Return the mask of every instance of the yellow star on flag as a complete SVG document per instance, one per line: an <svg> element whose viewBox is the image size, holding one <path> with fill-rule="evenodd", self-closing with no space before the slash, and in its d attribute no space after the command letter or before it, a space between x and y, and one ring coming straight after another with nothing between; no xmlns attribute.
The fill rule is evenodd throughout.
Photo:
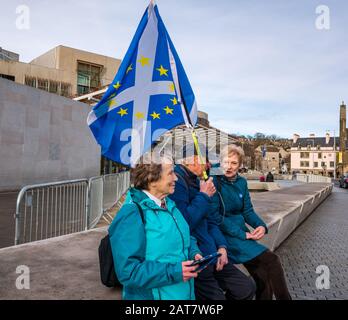
<svg viewBox="0 0 348 320"><path fill-rule="evenodd" d="M155 112L155 111L151 114L149 115L154 119L160 119L160 114Z"/></svg>
<svg viewBox="0 0 348 320"><path fill-rule="evenodd" d="M121 85L119 81L114 85L112 86L117 90Z"/></svg>
<svg viewBox="0 0 348 320"><path fill-rule="evenodd" d="M168 76L167 71L168 73L168 69L166 69L161 65L160 64L160 68L156 68L156 70L160 72L160 76L164 75L167 76Z"/></svg>
<svg viewBox="0 0 348 320"><path fill-rule="evenodd" d="M133 70L132 65L131 63L130 65L127 69L126 73L127 75L129 71Z"/></svg>
<svg viewBox="0 0 348 320"><path fill-rule="evenodd" d="M141 57L138 61L142 66L149 65L149 62L150 58L147 58L141 55Z"/></svg>
<svg viewBox="0 0 348 320"><path fill-rule="evenodd" d="M169 99L173 102L173 105L177 105L178 102L175 96L173 99Z"/></svg>
<svg viewBox="0 0 348 320"><path fill-rule="evenodd" d="M116 100L111 100L108 102L108 106L111 107L116 106L117 105Z"/></svg>
<svg viewBox="0 0 348 320"><path fill-rule="evenodd" d="M173 84L172 82L169 86L169 90L173 92L175 92L174 82Z"/></svg>
<svg viewBox="0 0 348 320"><path fill-rule="evenodd" d="M166 114L172 114L173 116L173 109L172 109L167 106L162 110L165 110L166 112Z"/></svg>
<svg viewBox="0 0 348 320"><path fill-rule="evenodd" d="M121 117L124 117L122 116L129 114L127 113L128 109L126 109L120 108L120 111L116 113L120 114Z"/></svg>
<svg viewBox="0 0 348 320"><path fill-rule="evenodd" d="M144 118L144 114L141 112L137 112L135 115L137 119L139 119Z"/></svg>

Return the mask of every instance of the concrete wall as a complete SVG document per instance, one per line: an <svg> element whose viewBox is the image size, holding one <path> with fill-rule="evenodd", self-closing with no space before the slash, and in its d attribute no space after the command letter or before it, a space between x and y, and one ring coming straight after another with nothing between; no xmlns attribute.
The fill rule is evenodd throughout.
<svg viewBox="0 0 348 320"><path fill-rule="evenodd" d="M100 174L100 148L96 143L86 123L87 116L90 109L88 105L53 94L9 81L4 79L0 79L0 190L16 189L25 185L95 176Z"/></svg>

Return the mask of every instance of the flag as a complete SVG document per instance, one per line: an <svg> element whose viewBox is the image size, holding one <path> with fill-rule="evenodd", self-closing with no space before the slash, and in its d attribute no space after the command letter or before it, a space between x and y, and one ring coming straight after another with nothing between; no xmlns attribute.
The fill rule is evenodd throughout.
<svg viewBox="0 0 348 320"><path fill-rule="evenodd" d="M194 126L197 120L197 108L194 94L178 55L162 20L156 5L151 1L142 18L125 56L113 81L98 104L92 109L88 116L87 122L97 142L101 147L102 156L125 165L134 166L141 155L148 151L153 143L164 133L178 125L183 124Z"/></svg>
<svg viewBox="0 0 348 320"><path fill-rule="evenodd" d="M262 157L265 158L267 150L265 145L261 146Z"/></svg>

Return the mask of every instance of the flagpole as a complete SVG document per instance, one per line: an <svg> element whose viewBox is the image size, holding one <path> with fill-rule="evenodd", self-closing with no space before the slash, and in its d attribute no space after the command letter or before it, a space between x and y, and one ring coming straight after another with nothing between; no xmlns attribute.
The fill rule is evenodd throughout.
<svg viewBox="0 0 348 320"><path fill-rule="evenodd" d="M202 167L203 167L203 172L202 174L205 181L209 178L205 168L205 162L203 162L203 159L201 151L199 146L198 139L197 135L191 120L190 115L185 104L181 101L180 102L180 103L183 107L185 111L186 115L187 118L190 125L191 134L193 139L194 146L196 150L200 162ZM182 96L181 87L180 89L179 87L181 98Z"/></svg>

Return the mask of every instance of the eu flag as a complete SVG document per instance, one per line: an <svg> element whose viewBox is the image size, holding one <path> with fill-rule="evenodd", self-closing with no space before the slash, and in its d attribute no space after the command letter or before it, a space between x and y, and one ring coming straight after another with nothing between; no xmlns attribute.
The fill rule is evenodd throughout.
<svg viewBox="0 0 348 320"><path fill-rule="evenodd" d="M102 154L106 157L122 164L134 166L137 161L163 133L180 124L195 125L197 120L197 108L194 94L174 46L162 20L159 14L157 6L151 2L143 16L125 56L113 81L100 101L92 110L88 116L87 122L96 140L101 146Z"/></svg>

